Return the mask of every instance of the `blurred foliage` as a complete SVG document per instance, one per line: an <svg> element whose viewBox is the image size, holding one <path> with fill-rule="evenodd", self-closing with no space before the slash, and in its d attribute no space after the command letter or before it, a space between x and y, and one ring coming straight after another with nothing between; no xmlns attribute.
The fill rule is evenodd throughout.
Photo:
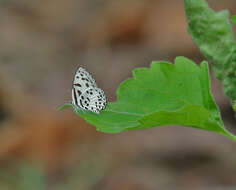
<svg viewBox="0 0 236 190"><path fill-rule="evenodd" d="M23 164L18 164L17 167L11 168L2 168L0 174L0 185L1 189L14 190L33 190L31 189L40 190L45 190L46 188L45 174L42 169L38 168L39 167L34 167L31 165L21 163Z"/></svg>
<svg viewBox="0 0 236 190"><path fill-rule="evenodd" d="M74 190L78 189L89 190L94 186L104 177L106 169L108 165L104 163L100 158L92 160L85 160L81 162L70 171L69 178L62 180L56 180L55 182L47 182L50 178L45 170L32 164L31 165L22 163L17 165L16 167L6 168L1 170L0 175L0 188L6 190L40 190L51 189L51 186L59 190ZM56 184L50 184L54 183Z"/></svg>

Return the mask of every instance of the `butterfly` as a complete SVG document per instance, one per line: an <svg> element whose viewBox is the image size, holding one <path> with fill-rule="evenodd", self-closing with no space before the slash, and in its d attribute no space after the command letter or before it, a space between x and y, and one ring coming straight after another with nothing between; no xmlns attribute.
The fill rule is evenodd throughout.
<svg viewBox="0 0 236 190"><path fill-rule="evenodd" d="M107 102L106 97L103 90L97 87L96 81L95 80L84 68L80 67L79 67L75 74L73 83L72 92L72 103L77 109L84 110L88 110L93 112L99 114L101 110L105 109Z"/></svg>

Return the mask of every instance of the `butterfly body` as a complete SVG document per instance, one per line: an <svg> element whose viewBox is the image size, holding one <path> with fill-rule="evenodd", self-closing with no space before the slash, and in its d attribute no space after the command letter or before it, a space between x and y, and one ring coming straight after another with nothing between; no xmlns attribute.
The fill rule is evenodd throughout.
<svg viewBox="0 0 236 190"><path fill-rule="evenodd" d="M72 92L72 104L78 109L84 110L88 110L93 112L99 114L101 110L105 109L107 103L105 94L104 93L102 89L98 88L96 82L92 76L84 69L80 66L74 77Z"/></svg>

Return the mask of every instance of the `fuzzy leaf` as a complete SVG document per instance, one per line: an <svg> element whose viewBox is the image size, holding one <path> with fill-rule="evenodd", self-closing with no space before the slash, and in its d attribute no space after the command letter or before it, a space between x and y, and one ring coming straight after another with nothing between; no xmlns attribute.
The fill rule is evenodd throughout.
<svg viewBox="0 0 236 190"><path fill-rule="evenodd" d="M188 23L188 30L197 46L199 47L201 52L207 57L212 64L213 68L216 78L222 81L226 95L231 98L232 102L236 101L236 46L234 38L234 34L232 28L229 16L229 12L225 10L224 11L216 12L210 8L205 0L184 0L185 6L185 10ZM232 21L235 22L236 18L233 17Z"/></svg>

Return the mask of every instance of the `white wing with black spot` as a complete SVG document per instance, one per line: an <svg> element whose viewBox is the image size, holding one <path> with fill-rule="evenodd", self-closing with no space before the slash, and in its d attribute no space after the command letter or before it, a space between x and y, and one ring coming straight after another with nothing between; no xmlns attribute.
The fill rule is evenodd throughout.
<svg viewBox="0 0 236 190"><path fill-rule="evenodd" d="M85 68L79 67L74 77L74 84L77 83L82 83L80 82L87 84L85 83L90 84L94 87L98 87L97 86L95 79L84 69ZM87 88L89 87L87 86L86 86Z"/></svg>
<svg viewBox="0 0 236 190"><path fill-rule="evenodd" d="M102 89L98 88L96 82L93 78L86 70L81 67L77 70L77 71L75 75L73 84L72 93L72 104L76 106L78 109L87 110L91 111L95 113L101 113L98 111L105 109L107 103L105 94L104 93Z"/></svg>

